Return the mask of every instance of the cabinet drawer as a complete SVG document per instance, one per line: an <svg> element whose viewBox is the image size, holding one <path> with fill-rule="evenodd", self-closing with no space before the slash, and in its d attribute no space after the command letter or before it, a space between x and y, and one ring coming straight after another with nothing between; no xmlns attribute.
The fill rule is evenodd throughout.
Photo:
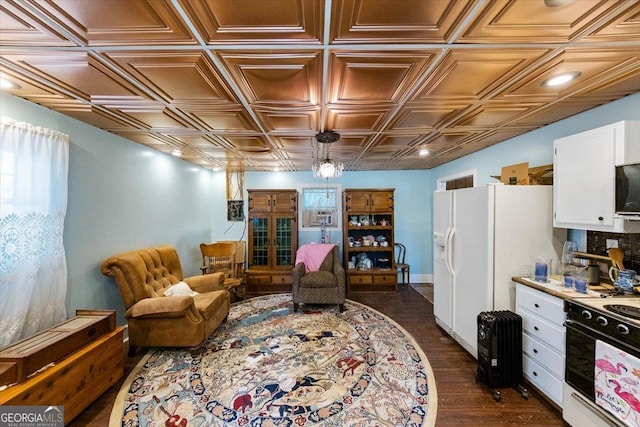
<svg viewBox="0 0 640 427"><path fill-rule="evenodd" d="M561 299L544 293L520 284L518 284L517 291L517 297L516 306L523 308L532 313L557 325L563 325L566 318L564 310L564 304Z"/></svg>
<svg viewBox="0 0 640 427"><path fill-rule="evenodd" d="M540 365L543 366L559 379L564 379L564 361L565 363L564 351L558 352L540 341L530 336L526 333L523 333L523 352Z"/></svg>
<svg viewBox="0 0 640 427"><path fill-rule="evenodd" d="M562 408L563 380L556 377L527 356L523 355L523 373L525 378Z"/></svg>
<svg viewBox="0 0 640 427"><path fill-rule="evenodd" d="M267 285L271 283L271 276L267 274L262 275L254 274L247 274L246 277L247 284L252 285Z"/></svg>
<svg viewBox="0 0 640 427"><path fill-rule="evenodd" d="M262 295L276 293L291 292L292 284L292 275L284 273L280 274L276 272L272 274L268 271L258 272L251 272L247 271L246 278L246 295Z"/></svg>
<svg viewBox="0 0 640 427"><path fill-rule="evenodd" d="M292 284L292 275L288 274L290 275L272 275L271 278L271 282L274 284Z"/></svg>
<svg viewBox="0 0 640 427"><path fill-rule="evenodd" d="M394 275L376 275L374 276L373 277L373 283L376 284L396 284L396 276Z"/></svg>
<svg viewBox="0 0 640 427"><path fill-rule="evenodd" d="M355 284L369 284L373 283L373 279L371 275L367 275L352 274L349 278L349 282Z"/></svg>
<svg viewBox="0 0 640 427"><path fill-rule="evenodd" d="M525 310L519 310L518 313L523 319L523 331L532 337L547 344L554 349L561 353L565 353L565 330L564 326L557 326Z"/></svg>

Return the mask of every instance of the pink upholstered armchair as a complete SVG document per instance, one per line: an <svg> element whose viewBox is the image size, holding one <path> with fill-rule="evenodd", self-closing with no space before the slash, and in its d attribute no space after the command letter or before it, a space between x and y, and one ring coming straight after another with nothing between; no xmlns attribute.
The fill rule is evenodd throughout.
<svg viewBox="0 0 640 427"><path fill-rule="evenodd" d="M110 257L101 264L101 272L105 275L114 277L119 288L126 309L125 316L129 325L130 353L134 352L137 346L146 347L198 347L227 317L230 307L230 294L223 286L225 278L223 273L217 273L183 278L183 273L177 251L171 246L166 245L130 251ZM167 297L165 293L174 294Z"/></svg>
<svg viewBox="0 0 640 427"><path fill-rule="evenodd" d="M344 311L346 294L346 287L345 272L340 260L338 247L334 245L322 244L302 245L297 251L296 262L292 275L293 276L292 291L294 308L296 312L300 304L338 304L340 312ZM324 249L328 250L324 259L314 260L315 253Z"/></svg>

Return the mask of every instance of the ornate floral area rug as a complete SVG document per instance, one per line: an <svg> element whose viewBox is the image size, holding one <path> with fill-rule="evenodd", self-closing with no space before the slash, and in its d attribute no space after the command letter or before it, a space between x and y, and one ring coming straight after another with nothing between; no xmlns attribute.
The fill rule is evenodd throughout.
<svg viewBox="0 0 640 427"><path fill-rule="evenodd" d="M394 321L367 306L347 300L345 312L340 313L336 306L304 306L294 314L290 294L280 294L250 299L233 305L227 321L206 341L200 353L193 356L185 349L167 349L150 350L131 373L119 393L110 420L110 426L293 426L434 426L436 417L437 400L434 376L426 356L411 336Z"/></svg>

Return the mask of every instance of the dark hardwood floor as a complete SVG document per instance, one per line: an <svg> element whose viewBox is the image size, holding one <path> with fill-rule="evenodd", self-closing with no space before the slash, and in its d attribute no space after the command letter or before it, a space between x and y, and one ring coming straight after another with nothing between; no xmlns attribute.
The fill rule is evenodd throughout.
<svg viewBox="0 0 640 427"><path fill-rule="evenodd" d="M561 414L534 390L528 386L529 398L524 400L516 390L506 388L500 389L502 396L501 402L494 401L491 393L483 386L475 382L476 360L435 324L432 304L408 285L400 285L397 293L351 293L346 296L350 299L365 304L381 312L395 320L413 336L425 352L434 372L437 386L438 400L437 427L460 426L530 426L550 427L555 426L569 426L562 419ZM110 389L73 421L70 425L74 427L87 426L108 426L110 412L124 377L118 384ZM125 377L129 374L142 356L138 355L125 361Z"/></svg>

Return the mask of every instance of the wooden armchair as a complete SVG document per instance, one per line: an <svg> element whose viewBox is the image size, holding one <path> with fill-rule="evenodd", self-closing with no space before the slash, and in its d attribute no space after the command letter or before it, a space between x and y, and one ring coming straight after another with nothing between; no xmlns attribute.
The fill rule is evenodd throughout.
<svg viewBox="0 0 640 427"><path fill-rule="evenodd" d="M243 297L243 290L244 280L243 276L244 254L243 246L244 242L225 241L208 244L204 243L200 244L203 264L201 268L203 275L220 272L224 274L224 285L227 290L231 291L239 297ZM242 249L242 253L237 252Z"/></svg>

